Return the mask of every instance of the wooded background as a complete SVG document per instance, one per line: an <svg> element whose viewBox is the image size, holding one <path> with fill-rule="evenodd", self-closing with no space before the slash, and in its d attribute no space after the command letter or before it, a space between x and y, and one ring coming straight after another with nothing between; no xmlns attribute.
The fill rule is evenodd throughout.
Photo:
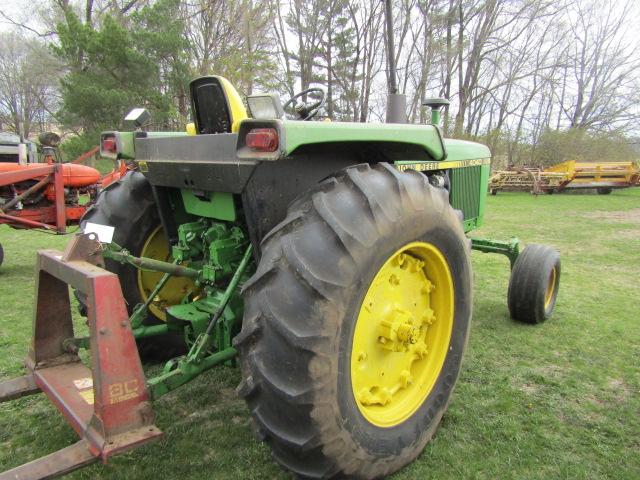
<svg viewBox="0 0 640 480"><path fill-rule="evenodd" d="M131 107L143 106L152 111L155 129L182 129L189 120L188 81L198 75L216 73L227 77L243 95L263 91L278 91L284 99L311 85L325 85L328 92L326 115L335 121L384 121L387 81L383 1L369 0L33 0L12 11L0 11L0 129L29 137L52 127L65 133L64 149L71 157L96 144L100 130L121 128L124 115ZM396 59L400 92L408 95L408 120L418 123L428 122L428 111L420 105L428 97L447 97L453 102L443 116L446 135L483 141L503 163L545 165L572 158L587 160L627 160L639 156L634 150L640 116L640 37L637 33L638 5L633 1L549 0L394 0Z"/></svg>

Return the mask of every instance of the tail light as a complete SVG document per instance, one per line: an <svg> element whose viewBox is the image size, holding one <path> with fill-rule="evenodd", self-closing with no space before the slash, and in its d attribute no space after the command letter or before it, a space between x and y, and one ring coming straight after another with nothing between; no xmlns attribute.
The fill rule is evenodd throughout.
<svg viewBox="0 0 640 480"><path fill-rule="evenodd" d="M262 152L274 152L278 149L279 141L277 130L274 128L257 128L249 131L245 139L247 147L248 147L252 150Z"/></svg>
<svg viewBox="0 0 640 480"><path fill-rule="evenodd" d="M116 139L113 137L106 137L102 139L101 146L101 150L104 152L114 153L113 154L117 153L117 146Z"/></svg>

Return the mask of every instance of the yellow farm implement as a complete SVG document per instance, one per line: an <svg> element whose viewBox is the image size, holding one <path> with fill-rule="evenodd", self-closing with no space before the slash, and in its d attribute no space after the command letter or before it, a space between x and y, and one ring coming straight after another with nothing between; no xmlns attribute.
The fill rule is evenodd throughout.
<svg viewBox="0 0 640 480"><path fill-rule="evenodd" d="M614 189L640 186L640 169L635 162L579 162L571 160L544 169L523 167L499 171L495 172L490 179L489 184L490 192L495 195L498 191L528 191L535 194L560 192L566 189L596 189L599 194L608 194Z"/></svg>
<svg viewBox="0 0 640 480"><path fill-rule="evenodd" d="M496 171L489 181L489 187L490 191L494 196L499 191L528 191L535 194L559 191L570 180L565 173L557 172L549 172L536 168L528 168L524 168Z"/></svg>

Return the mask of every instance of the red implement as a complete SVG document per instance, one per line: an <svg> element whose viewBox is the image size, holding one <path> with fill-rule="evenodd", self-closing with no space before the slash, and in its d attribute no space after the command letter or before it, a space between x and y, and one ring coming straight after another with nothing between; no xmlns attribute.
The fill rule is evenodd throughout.
<svg viewBox="0 0 640 480"><path fill-rule="evenodd" d="M27 180L33 180L40 179L37 183L2 205L0 209L0 224L6 223L14 227L29 228L41 228L65 234L67 221L67 212L65 198L64 173L63 164L52 164L46 165L34 164L33 168L27 169L8 170L0 174L0 187L10 186L13 184ZM13 210L16 204L34 195L39 191L53 187L53 197L45 208L38 207L19 210ZM75 217L75 212L70 211L71 217ZM49 211L45 210L49 206Z"/></svg>
<svg viewBox="0 0 640 480"><path fill-rule="evenodd" d="M60 163L62 169L63 183L65 187L82 187L92 185L99 182L101 176L99 171L89 166L71 163ZM25 165L13 163L0 163L0 174L6 173L25 172L28 179L34 179L39 180L45 176L37 176L38 169L42 170L43 164L27 164ZM1 183L5 185L14 182L9 181L8 183L6 181Z"/></svg>
<svg viewBox="0 0 640 480"><path fill-rule="evenodd" d="M89 235L80 235L72 240L64 253L48 250L38 252L36 272L36 307L34 315L33 342L26 362L27 376L0 383L0 402L40 392L45 393L74 429L80 438L79 443L1 474L0 480L17 479L42 479L63 474L99 459L105 463L110 456L158 438L163 434L153 424L154 415L134 337L128 321L128 315L117 276L97 266L102 262L98 243ZM87 367L81 362L71 341L74 337L69 298L69 285L86 295L90 336L91 367Z"/></svg>

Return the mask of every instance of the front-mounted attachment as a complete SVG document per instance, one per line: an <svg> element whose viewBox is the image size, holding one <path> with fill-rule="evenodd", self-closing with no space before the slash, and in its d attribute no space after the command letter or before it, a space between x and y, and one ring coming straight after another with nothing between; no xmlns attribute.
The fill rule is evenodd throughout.
<svg viewBox="0 0 640 480"><path fill-rule="evenodd" d="M100 459L105 462L113 455L159 438L163 433L153 425L154 415L151 402L185 384L218 364L232 362L237 352L231 345L231 337L236 317L231 311L237 307L238 291L252 260L252 247L232 232L227 236L215 226L208 229L210 255L235 267L222 271L204 267L196 269L179 264L187 257L188 250L175 249L173 263L134 256L114 243L99 243L96 233L76 234L64 252L46 250L38 252L36 275L36 300L32 346L26 362L27 372L25 376L0 383L0 403L40 392L45 393L82 439L74 445L37 460L0 474L0 480L49 478L66 473ZM208 296L187 305L177 305L168 310L166 324L149 326L143 323L151 301L136 306L132 315L128 315L118 276L104 269L104 259L125 263L133 267L164 273L149 298L155 298L171 276L188 277L209 292ZM145 378L136 344L137 339L165 334L173 327L189 323L189 350L186 355L170 360L160 374L152 378ZM75 337L70 307L69 286L86 300L89 337ZM90 349L90 366L85 366L78 354L80 349ZM223 280L230 277L225 289L214 290ZM241 247L238 254L229 252L237 246Z"/></svg>
<svg viewBox="0 0 640 480"><path fill-rule="evenodd" d="M136 344L129 322L126 308L117 276L97 266L103 261L98 253L99 244L94 236L80 235L72 240L64 253L48 250L38 252L36 268L36 305L34 316L32 345L26 362L27 372L25 376L0 383L0 402L41 392L45 394L63 415L82 440L74 445L1 474L0 479L47 478L66 473L99 459L105 462L113 455L159 438L163 433L153 425L154 417ZM68 289L69 285L86 296L91 354L90 368L80 361L77 347L69 340L74 338Z"/></svg>

